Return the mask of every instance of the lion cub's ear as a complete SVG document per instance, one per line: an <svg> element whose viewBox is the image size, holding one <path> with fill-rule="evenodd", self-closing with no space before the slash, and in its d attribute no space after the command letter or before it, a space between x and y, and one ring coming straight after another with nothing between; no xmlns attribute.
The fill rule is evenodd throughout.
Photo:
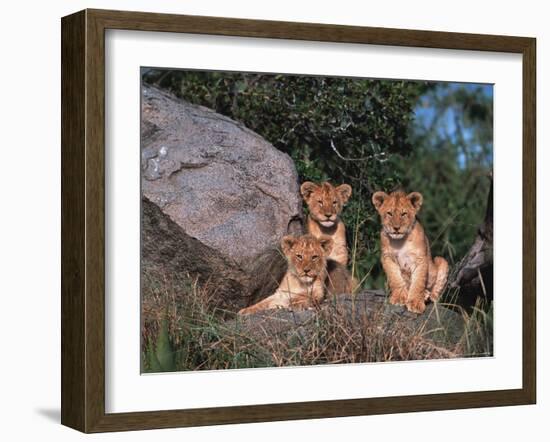
<svg viewBox="0 0 550 442"><path fill-rule="evenodd" d="M342 202L342 204L346 204L349 199L350 198L352 193L352 189L350 185L346 184L343 184L335 188L340 197Z"/></svg>
<svg viewBox="0 0 550 442"><path fill-rule="evenodd" d="M308 181L306 181L301 185L300 190L301 194L303 198L306 202L310 196L319 186L312 182Z"/></svg>
<svg viewBox="0 0 550 442"><path fill-rule="evenodd" d="M423 201L423 196L418 192L413 192L409 194L408 193L407 198L411 203L416 211L419 211L422 205Z"/></svg>
<svg viewBox="0 0 550 442"><path fill-rule="evenodd" d="M295 243L296 243L297 239L295 236L291 235L287 235L282 238L281 243L281 247L284 254L287 255L289 254L292 247Z"/></svg>
<svg viewBox="0 0 550 442"><path fill-rule="evenodd" d="M388 196L385 192L379 191L378 191L373 194L372 199L373 204L378 211L384 202L384 201Z"/></svg>
<svg viewBox="0 0 550 442"><path fill-rule="evenodd" d="M332 251L333 246L333 242L332 238L323 235L319 237L319 241L322 248L325 256L329 256Z"/></svg>

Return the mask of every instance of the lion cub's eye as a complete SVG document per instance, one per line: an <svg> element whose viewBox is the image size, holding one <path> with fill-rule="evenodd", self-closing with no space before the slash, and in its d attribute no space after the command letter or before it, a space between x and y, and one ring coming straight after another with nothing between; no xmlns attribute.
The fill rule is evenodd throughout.
<svg viewBox="0 0 550 442"><path fill-rule="evenodd" d="M320 200L317 201L320 206L323 206L323 202Z"/></svg>
<svg viewBox="0 0 550 442"><path fill-rule="evenodd" d="M335 199L332 204L334 205L332 206L336 206L337 202Z"/></svg>
<svg viewBox="0 0 550 442"><path fill-rule="evenodd" d="M402 212L401 217L405 217L407 214L407 212Z"/></svg>
<svg viewBox="0 0 550 442"><path fill-rule="evenodd" d="M393 215L393 213L389 211L386 213L389 217L392 217Z"/></svg>
<svg viewBox="0 0 550 442"><path fill-rule="evenodd" d="M312 257L312 261L316 261L319 257L320 256L315 255L313 256Z"/></svg>
<svg viewBox="0 0 550 442"><path fill-rule="evenodd" d="M303 255L297 254L296 253L296 258L300 261L301 261L303 257L301 256Z"/></svg>

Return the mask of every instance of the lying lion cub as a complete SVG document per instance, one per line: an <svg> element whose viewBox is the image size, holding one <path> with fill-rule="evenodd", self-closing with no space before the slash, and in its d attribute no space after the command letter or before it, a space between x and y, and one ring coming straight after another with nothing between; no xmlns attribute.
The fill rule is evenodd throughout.
<svg viewBox="0 0 550 442"><path fill-rule="evenodd" d="M306 228L308 233L318 238L322 236L328 236L333 239L334 245L331 253L328 258L341 264L346 267L348 260L348 254L344 224L339 217L343 207L347 202L352 194L352 187L346 184L335 187L326 181L319 185L308 181L302 184L300 190L303 198L309 209L309 216L307 217Z"/></svg>
<svg viewBox="0 0 550 442"><path fill-rule="evenodd" d="M405 305L410 312L421 313L425 310L425 302L428 298L434 301L438 299L443 290L447 280L448 272L448 263L443 257L436 257L432 260L429 242L421 225L416 218L416 214L420 210L423 200L422 195L416 191L407 195L403 192L399 191L388 194L379 191L373 194L372 201L380 215L382 224L381 239L381 262L386 274L391 293L389 298L391 304Z"/></svg>
<svg viewBox="0 0 550 442"><path fill-rule="evenodd" d="M239 314L248 314L270 309L279 308L302 309L318 305L324 300L326 287L331 293L334 289L341 292L343 286L347 286L348 291L351 290L351 279L346 269L335 262L327 268L327 259L330 255L333 247L333 241L330 237L322 236L318 238L309 234L300 236L288 235L282 238L281 244L282 250L288 261L287 271L278 288L274 294L253 305L239 311Z"/></svg>

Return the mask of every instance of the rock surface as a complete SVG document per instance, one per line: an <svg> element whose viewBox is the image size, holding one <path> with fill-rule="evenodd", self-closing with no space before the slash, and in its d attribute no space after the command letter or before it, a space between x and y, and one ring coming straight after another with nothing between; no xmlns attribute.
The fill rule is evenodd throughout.
<svg viewBox="0 0 550 442"><path fill-rule="evenodd" d="M154 87L143 85L142 90L141 156L142 198L142 265L162 266L171 271L180 271L198 275L205 281L215 284L222 298L235 306L243 305L248 275L244 270L255 256L268 246L278 242L284 234L300 232L303 214L297 174L293 161L262 138L239 123L206 108L190 104Z"/></svg>

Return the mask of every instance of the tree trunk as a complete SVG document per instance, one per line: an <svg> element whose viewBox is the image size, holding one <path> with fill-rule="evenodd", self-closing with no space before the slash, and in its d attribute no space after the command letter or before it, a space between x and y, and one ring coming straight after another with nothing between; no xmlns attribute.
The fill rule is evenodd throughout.
<svg viewBox="0 0 550 442"><path fill-rule="evenodd" d="M493 179L490 175L491 183L487 204L484 222L480 226L474 242L468 253L457 266L450 282L450 287L460 290L458 298L460 304L470 306L475 305L477 298L481 298L489 301L493 299Z"/></svg>

